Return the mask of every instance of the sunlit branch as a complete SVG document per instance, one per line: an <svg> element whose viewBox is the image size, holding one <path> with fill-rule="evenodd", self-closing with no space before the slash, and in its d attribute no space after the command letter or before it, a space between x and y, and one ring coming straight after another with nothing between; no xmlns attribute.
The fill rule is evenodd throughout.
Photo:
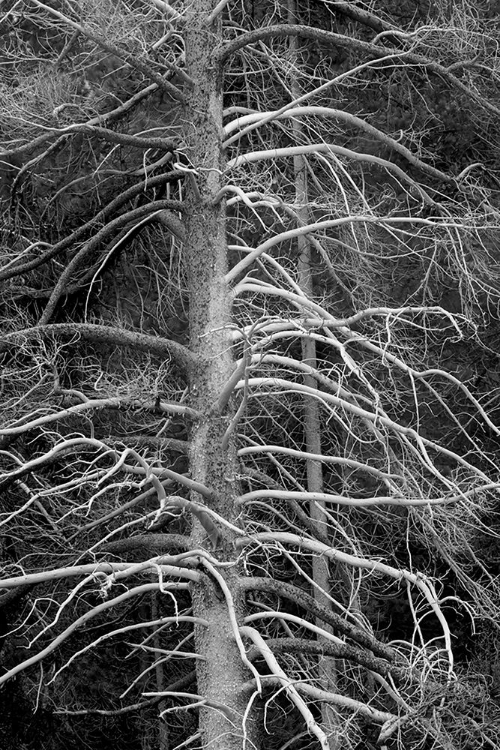
<svg viewBox="0 0 500 750"><path fill-rule="evenodd" d="M181 639L173 649L163 649L148 646L145 642L138 644L129 644L130 646L143 652L150 653L155 655L155 661L147 667L134 679L120 696L121 701L142 679L145 675L152 671L156 671L159 666L162 666L173 658L186 659L193 659L201 661L206 661L206 657L202 657L198 653L181 651L182 647L190 640L194 637L194 631L192 630L188 635ZM160 630L156 630L149 638L154 638L159 635ZM175 622L176 617L168 618Z"/></svg>
<svg viewBox="0 0 500 750"><path fill-rule="evenodd" d="M212 24L228 4L229 4L230 0L219 0L219 2L212 11L207 19L207 25Z"/></svg>
<svg viewBox="0 0 500 750"><path fill-rule="evenodd" d="M305 225L273 235L270 239L260 245L239 262L227 273L225 278L228 283L233 281L258 258L269 249L279 244L316 231L320 231L351 224L375 224L383 227L393 225L398 226L411 225L462 229L470 227L468 222L462 222L443 220L438 217L434 219L428 219L420 217L400 216L396 217L390 216L377 217L372 215L353 215Z"/></svg>
<svg viewBox="0 0 500 750"><path fill-rule="evenodd" d="M383 481L399 480L400 476L396 474L390 474L364 463L342 456L335 456L318 454L314 454L284 446L263 444L264 445L249 446L239 449L237 454L241 457L248 455L263 453L269 454L276 453L287 455L302 459L317 460L326 463L330 463L345 466L355 470L360 470L370 474Z"/></svg>
<svg viewBox="0 0 500 750"><path fill-rule="evenodd" d="M296 690L315 701L331 703L337 707L347 709L354 713L362 715L364 718L376 723L383 724L396 721L398 717L388 712L381 711L359 701L343 695L322 690L305 682L277 676L264 676L260 678L264 686L283 685L283 679L286 679L288 683L294 686ZM242 687L248 692L255 690L255 681L251 680Z"/></svg>
<svg viewBox="0 0 500 750"><path fill-rule="evenodd" d="M422 574L416 574L404 569L398 569L376 560L371 560L354 556L343 552L315 540L305 538L286 532L260 532L246 539L235 539L235 547L240 548L248 544L258 544L271 543L295 546L300 549L312 552L342 563L349 567L377 572L399 581L404 581L415 586L422 594L438 619L442 629L449 661L449 669L452 670L453 660L451 645L451 636L448 624L441 610L440 604L432 583L430 579Z"/></svg>
<svg viewBox="0 0 500 750"><path fill-rule="evenodd" d="M293 98L279 109L268 113L263 119L248 125L238 134L239 139L244 135L260 127L266 123L274 120L280 115L290 110L307 101L327 92L335 86L339 85L343 81L359 74L363 71L376 65L377 67L386 62L391 63L397 59L397 55L389 54L373 62L365 62L358 65L331 78L316 88L310 89L298 97ZM240 108L231 108L226 111L226 115L233 114L233 111L240 113ZM246 114L249 110L244 110Z"/></svg>
<svg viewBox="0 0 500 750"><path fill-rule="evenodd" d="M172 712L176 712L181 710L196 709L204 706L215 709L223 714L232 723L236 722L237 718L233 711L219 701L212 700L200 695L193 693L185 693L178 691L143 692L144 697L175 698L177 699L182 698L191 699L195 701L194 703L184 706L177 705L171 708L166 709L160 712L160 717Z"/></svg>
<svg viewBox="0 0 500 750"><path fill-rule="evenodd" d="M62 632L59 635L55 636L48 646L36 654L20 663L0 676L0 686L20 672L36 664L44 659L55 650L69 637L85 623L109 609L116 607L131 598L136 597L148 592L161 590L161 586L159 582L145 584L131 589L113 599L105 601L75 620ZM203 626L205 623L200 621Z"/></svg>
<svg viewBox="0 0 500 750"><path fill-rule="evenodd" d="M301 361L295 360L290 357L266 353L261 355L257 354L251 356L252 371L259 369L259 365L265 366L271 364L294 371L305 373L311 376L320 385L335 393L343 399L373 406L373 400L361 394L352 392L341 386L339 382L326 375L315 368ZM299 334L291 337L297 340L306 336L315 341L320 341L329 345L339 351L350 372L358 377L368 388L372 390L363 375L361 370L349 356L343 344L332 337L324 337L314 334ZM281 339L280 334L273 336L273 342ZM283 338L289 338L286 334Z"/></svg>
<svg viewBox="0 0 500 750"><path fill-rule="evenodd" d="M103 470L99 473L100 479L110 476L118 471L138 475L150 480L155 479L168 479L179 483L192 491L197 492L209 500L214 500L214 493L202 484L180 473L164 467L151 466L138 454L130 448L125 448L121 454L111 448L105 443L96 439L83 437L64 440L42 455L10 471L0 475L0 488L32 470L36 467L46 465L52 462L56 456L70 452L76 452L85 448L92 448L103 451L102 456L106 455L115 458L117 463L109 470ZM38 491L30 501L54 493L54 489ZM135 457L140 465L124 463L127 456ZM78 484L91 480L89 476L74 481ZM61 485L57 489L61 491Z"/></svg>
<svg viewBox="0 0 500 750"><path fill-rule="evenodd" d="M66 669L78 658L89 651L95 648L103 642L111 638L138 630L152 628L163 627L170 623L175 623L176 625L180 622L203 624L206 628L208 625L208 620L203 623L197 618L187 615L182 615L176 614L175 616L163 617L150 621L143 621L130 625L126 625L122 627L106 633L100 636L83 648L73 653L57 671L52 676L47 685L53 683L62 672ZM188 655L193 658L201 658L194 654Z"/></svg>
<svg viewBox="0 0 500 750"><path fill-rule="evenodd" d="M273 498L282 500L293 499L299 501L315 501L321 503L329 502L336 505L356 507L390 506L407 507L423 507L446 504L463 500L462 494L450 498L446 497L440 498L428 498L387 497L381 496L356 498L350 496L311 492L300 492L284 490L275 490L265 489L252 491L240 496L237 502L242 505L255 499ZM496 484L489 487L499 489L500 484Z"/></svg>
<svg viewBox="0 0 500 750"><path fill-rule="evenodd" d="M168 557L163 556L140 563L119 563L109 562L95 563L59 568L8 578L0 579L0 589L9 589L24 585L37 585L49 581L84 576L95 577L96 581L101 581L109 577L112 582L121 579L116 577L117 573L122 572L126 577L157 569L160 565L164 575L181 577L194 581L200 581L200 574L192 569L170 565Z"/></svg>
<svg viewBox="0 0 500 750"><path fill-rule="evenodd" d="M283 688L302 716L306 724L307 729L316 736L323 750L329 750L329 746L328 739L324 732L317 723L308 707L299 694L294 684L287 676L280 666L274 655L267 645L265 641L255 628L247 626L241 626L240 631L241 635L250 639L258 650L276 679ZM256 683L259 687L259 682L255 680Z"/></svg>
<svg viewBox="0 0 500 750"><path fill-rule="evenodd" d="M165 13L175 20L184 19L184 16L180 13L169 3L165 0L150 0L151 3L161 11Z"/></svg>
<svg viewBox="0 0 500 750"><path fill-rule="evenodd" d="M354 160L375 164L393 173L404 183L408 183L415 192L419 194L423 202L432 207L437 207L436 203L418 182L414 180L403 170L392 162L371 154L358 152L333 144L321 143L307 145L278 148L244 153L228 161L226 168L229 171L250 163L265 160L278 160L284 157L318 153L334 154Z"/></svg>
<svg viewBox="0 0 500 750"><path fill-rule="evenodd" d="M364 131L389 147L394 151L404 156L407 161L417 167L422 171L444 182L453 182L454 178L424 162L403 145L379 129L371 125L363 119L343 110L310 105L303 107L295 107L285 112L276 115L276 120L291 119L298 117L317 116L332 117ZM226 148L235 141L241 138L247 125L255 123L259 126L262 121L266 124L273 121L269 119L273 112L259 112L232 119L225 127L224 131L228 135L235 130L243 129L226 140L224 144ZM349 152L352 159L353 152ZM334 153L342 153L340 150ZM245 160L243 155L240 159Z"/></svg>
<svg viewBox="0 0 500 750"><path fill-rule="evenodd" d="M379 412L373 412L362 408L353 403L344 400L335 395L294 382L279 378L249 378L248 385L251 389L259 387L268 388L277 393L290 391L307 393L328 404L339 407L346 412L372 423L374 427L383 426L406 439L409 448L422 465L437 476L440 476L427 454L427 450L430 449L447 456L470 470L472 466L466 459L449 449L422 436L413 428L404 426ZM473 471L488 485L492 484L487 475L475 466ZM260 392L251 391L248 397L257 398ZM236 389L243 388L245 384L241 381L237 384ZM416 447L409 442L410 439L415 441Z"/></svg>
<svg viewBox="0 0 500 750"><path fill-rule="evenodd" d="M111 397L100 399L87 399L86 401L64 409L58 410L54 407L54 412L30 421L26 421L19 425L0 429L0 435L20 435L34 429L87 411L108 409L125 408L176 414L187 416L193 416L192 410L186 406L152 401L148 403L126 397Z"/></svg>

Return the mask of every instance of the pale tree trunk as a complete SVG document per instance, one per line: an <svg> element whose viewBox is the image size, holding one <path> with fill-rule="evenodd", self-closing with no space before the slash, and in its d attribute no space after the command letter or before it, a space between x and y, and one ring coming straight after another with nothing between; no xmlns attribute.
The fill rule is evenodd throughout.
<svg viewBox="0 0 500 750"><path fill-rule="evenodd" d="M193 169L186 198L186 261L188 270L191 349L198 356L198 363L190 374L190 405L201 413L201 418L193 423L190 438L191 477L212 490L216 499L212 507L230 522L235 520L236 473L236 450L232 440L223 448L223 439L230 422L230 415L218 413L213 409L233 368L230 336L230 296L224 277L227 270L227 254L225 230L225 203L217 197L221 187L221 170L224 166L221 144L222 116L222 99L221 82L209 58L220 39L220 19L209 25L208 18L216 3L205 0L193 0L186 26L186 71L195 83L186 93L185 124L186 155ZM197 693L205 699L199 715L200 745L211 750L237 750L256 746L245 739L251 728L243 723L247 700L240 687L251 675L242 663L225 596L218 583L208 575L206 585L197 584L192 593L193 615L208 622L208 628L198 624L195 631L197 662ZM237 568L218 568L232 594L236 615L241 614L237 588ZM209 541L204 527L195 519L192 532L192 546L213 549L213 540ZM218 538L217 555L218 560L229 560L235 556L231 537ZM202 498L194 493L192 499L202 503Z"/></svg>
<svg viewBox="0 0 500 750"><path fill-rule="evenodd" d="M305 451L318 455L322 455L321 425L319 403L314 397L304 395L304 413L303 418ZM309 224L307 166L305 158L301 155L296 155L293 160L296 210L300 225ZM297 238L299 283L302 290L310 299L314 298L311 245L307 235L302 235ZM312 565L313 591L314 598L319 605L331 609L331 601L328 595L330 588L330 576L328 560L320 556L314 556ZM323 727L328 736L331 750L339 749L339 716L331 705L324 703L322 707L322 719ZM337 670L335 658L324 657L319 660L318 673L324 689L336 692ZM306 463L307 479L307 491L317 493L324 492L322 463L308 458ZM326 517L322 509L326 505L313 500L309 505L309 516L316 524L321 540L326 536ZM304 337L301 344L303 361L312 367L316 368L316 343L312 338ZM288 0L288 20L290 24L300 23L295 0ZM292 58L292 64L296 62L299 42L297 36L292 36L289 41ZM302 143L301 133L302 127L298 117L292 123L296 143ZM295 76L292 74L291 91L293 99L298 98L301 93ZM306 387L317 388L317 382L313 376L305 374L303 380ZM317 625L331 633L332 628L317 620Z"/></svg>

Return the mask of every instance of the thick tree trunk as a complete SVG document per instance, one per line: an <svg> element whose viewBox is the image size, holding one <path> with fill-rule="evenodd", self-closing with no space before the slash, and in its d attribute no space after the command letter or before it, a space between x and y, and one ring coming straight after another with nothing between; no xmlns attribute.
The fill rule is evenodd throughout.
<svg viewBox="0 0 500 750"><path fill-rule="evenodd" d="M223 387L231 375L233 363L229 333L230 299L224 278L227 268L224 201L217 199L221 186L221 171L224 167L221 143L222 119L222 93L218 73L211 61L211 55L220 39L220 21L209 25L207 19L216 2L194 0L186 27L186 70L195 83L187 95L185 126L186 155L193 170L186 200L186 259L189 277L189 303L191 347L199 361L190 374L191 405L203 415L192 425L190 457L192 478L210 488L216 497L213 508L230 522L235 519L236 450L231 444L223 449L223 438L230 422L230 413L220 414L213 410ZM197 662L198 694L204 697L206 704L200 711L201 746L213 750L242 750L249 727L242 724L247 702L239 687L251 676L242 663L228 609L228 603L219 584L208 575L206 584L193 588L193 614L208 622L208 627L198 626L196 630L196 649L201 658ZM202 525L195 519L192 534L192 546L215 550ZM237 590L237 570L219 568L233 597L237 616L240 608ZM219 560L229 560L235 555L231 538L224 532L218 540L216 555ZM192 500L204 502L197 494Z"/></svg>

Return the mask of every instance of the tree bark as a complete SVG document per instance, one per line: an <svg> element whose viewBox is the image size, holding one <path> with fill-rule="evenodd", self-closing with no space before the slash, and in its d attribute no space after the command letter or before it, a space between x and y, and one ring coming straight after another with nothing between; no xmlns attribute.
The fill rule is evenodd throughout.
<svg viewBox="0 0 500 750"><path fill-rule="evenodd" d="M227 252L225 230L225 203L216 199L222 185L221 175L224 165L222 145L222 91L218 66L213 63L212 55L221 38L220 19L209 25L208 18L216 3L205 0L194 0L186 26L186 69L194 83L186 95L185 120L185 138L189 163L192 170L186 202L186 257L188 273L190 336L191 349L198 361L191 370L190 385L191 404L202 416L193 422L190 438L191 477L214 491L213 508L230 522L235 522L236 449L232 442L223 450L224 435L230 423L231 400L222 415L213 409L233 369L230 336L230 297L224 277L227 271ZM240 687L250 675L242 663L228 609L228 603L218 583L208 576L203 584L192 588L193 615L209 622L208 627L196 626L196 649L201 658L197 660L197 692L206 699L200 711L201 746L213 750L240 750L248 745L245 737L250 730L243 723L247 700ZM237 591L238 572L235 568L219 569L231 593L237 616L241 609ZM191 537L192 547L211 547L205 529L195 517ZM232 541L224 531L217 544L217 559L228 560L235 558ZM199 503L205 500L194 492L191 498Z"/></svg>

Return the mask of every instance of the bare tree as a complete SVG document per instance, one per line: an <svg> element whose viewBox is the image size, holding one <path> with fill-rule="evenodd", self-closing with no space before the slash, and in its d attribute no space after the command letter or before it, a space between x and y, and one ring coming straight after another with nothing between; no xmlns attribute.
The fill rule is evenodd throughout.
<svg viewBox="0 0 500 750"><path fill-rule="evenodd" d="M457 638L473 631L474 622L499 619L498 585L486 549L496 536L494 514L499 486L493 450L482 436L498 436L495 396L480 369L492 352L484 322L495 332L499 273L496 120L498 25L467 4L381 4L383 9L347 2L96 0L9 0L2 9L1 137L2 259L2 413L0 462L4 657L0 685L16 684L18 693L35 712L58 717L65 732L91 726L107 737L133 730L134 746L145 748L454 748L498 746L498 710L486 681L453 656Z"/></svg>

